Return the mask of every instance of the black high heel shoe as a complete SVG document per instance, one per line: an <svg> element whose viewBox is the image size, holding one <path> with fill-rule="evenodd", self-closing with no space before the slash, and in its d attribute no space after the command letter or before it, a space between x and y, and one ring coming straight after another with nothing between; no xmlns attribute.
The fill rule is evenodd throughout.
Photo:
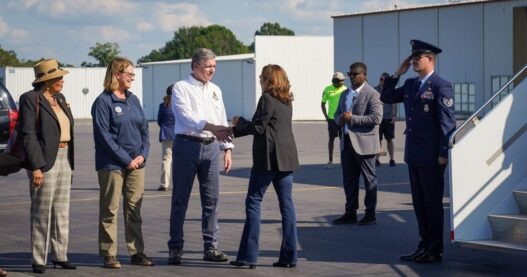
<svg viewBox="0 0 527 277"><path fill-rule="evenodd" d="M45 273L46 269L44 265L37 265L33 264L32 267L34 273L38 273L41 274Z"/></svg>
<svg viewBox="0 0 527 277"><path fill-rule="evenodd" d="M237 267L241 267L248 266L249 269L255 269L256 267L256 265L254 264L248 264L244 262L240 261L230 261L230 265L237 266Z"/></svg>
<svg viewBox="0 0 527 277"><path fill-rule="evenodd" d="M296 267L296 263L285 263L280 261L276 261L278 262L273 263L273 267L277 267L292 268Z"/></svg>
<svg viewBox="0 0 527 277"><path fill-rule="evenodd" d="M72 264L68 261L62 262L56 261L52 261L54 267L55 269L57 265L61 267L62 269L66 269L73 270L77 269L77 266L76 266Z"/></svg>

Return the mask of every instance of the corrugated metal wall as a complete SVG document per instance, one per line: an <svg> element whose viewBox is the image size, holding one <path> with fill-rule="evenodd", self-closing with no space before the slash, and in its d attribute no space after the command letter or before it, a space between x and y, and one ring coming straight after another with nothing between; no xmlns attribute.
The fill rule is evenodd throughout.
<svg viewBox="0 0 527 277"><path fill-rule="evenodd" d="M75 119L91 119L90 111L93 102L103 89L103 84L106 68L64 68L70 72L64 79L64 87L62 92L65 96L71 107L73 115ZM27 91L32 89L31 83L34 79L34 73L33 68L23 68L7 67L0 70L4 72L5 76L5 84L11 93L17 104L20 95ZM142 84L142 68L135 68L134 72L136 76L131 90L141 101L143 97Z"/></svg>
<svg viewBox="0 0 527 277"><path fill-rule="evenodd" d="M246 111L245 99L254 95L254 55L249 54L240 55L217 57L217 69L212 81L222 89L223 98L228 118L236 115L251 116L254 110ZM172 84L180 80L187 78L191 72L191 60L179 60L177 61L155 62L142 64L144 72L143 88L144 94L144 109L146 117L151 120L155 120L157 116L158 107L161 102L167 87Z"/></svg>
<svg viewBox="0 0 527 277"><path fill-rule="evenodd" d="M334 18L334 32L335 52L334 61L336 70L346 70L351 61L361 60L367 63L370 82L376 86L378 73L385 71L392 74L402 61L411 52L410 39L420 39L437 45L444 50L439 56L436 72L452 83L476 83L476 107L481 106L491 95L490 81L492 76L512 75L513 31L512 7L527 6L527 0L517 0L515 1L497 1L404 10L400 11L396 10L379 13L360 14ZM415 76L414 72L409 72L401 78L400 85L406 78Z"/></svg>
<svg viewBox="0 0 527 277"><path fill-rule="evenodd" d="M293 104L293 120L320 120L324 119L320 107L322 92L325 87L331 83L331 78L334 70L333 55L333 37L309 37L287 36L255 36L255 43L256 63L254 79L257 80L262 68L268 64L277 64L286 70L292 87L291 89L295 97ZM259 82L255 82L256 88L256 96L254 104L255 106L261 92Z"/></svg>

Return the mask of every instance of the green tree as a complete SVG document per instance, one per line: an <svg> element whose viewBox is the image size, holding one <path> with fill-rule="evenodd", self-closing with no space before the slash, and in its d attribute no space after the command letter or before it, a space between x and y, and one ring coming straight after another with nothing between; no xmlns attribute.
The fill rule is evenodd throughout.
<svg viewBox="0 0 527 277"><path fill-rule="evenodd" d="M97 63L92 63L83 61L81 65L83 67L106 67L110 63L112 59L119 55L120 51L118 43L111 43L109 42L105 43L101 43L97 42L95 46L90 47L90 52L87 54L99 62Z"/></svg>
<svg viewBox="0 0 527 277"><path fill-rule="evenodd" d="M15 51L11 50L7 50L3 49L0 44L0 67L12 66L13 67L31 67L40 61L44 59L42 58L38 60L31 60L19 59L16 54Z"/></svg>
<svg viewBox="0 0 527 277"><path fill-rule="evenodd" d="M224 26L216 25L211 25L206 27L199 26L185 27L181 27L174 34L174 38L166 43L165 46L157 50L152 50L151 53L139 59L138 63L155 61L159 61L179 59L186 59L191 58L195 49L200 48L208 48L215 52L217 56L249 53L248 47L238 40L232 32Z"/></svg>
<svg viewBox="0 0 527 277"><path fill-rule="evenodd" d="M266 22L260 28L260 29L255 32L255 37L256 35L261 36L293 36L295 35L294 31L289 29L285 27L280 26L280 24L275 22L276 23ZM254 53L254 41L249 47L250 51Z"/></svg>

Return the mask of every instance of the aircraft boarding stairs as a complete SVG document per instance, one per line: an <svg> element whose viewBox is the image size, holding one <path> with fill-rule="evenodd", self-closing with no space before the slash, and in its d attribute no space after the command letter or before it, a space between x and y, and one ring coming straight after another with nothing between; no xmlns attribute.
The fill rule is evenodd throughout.
<svg viewBox="0 0 527 277"><path fill-rule="evenodd" d="M451 240L463 246L499 250L527 251L527 78L521 79L527 72L527 64L518 73L476 112L456 130L450 139L450 198ZM494 106L500 94L509 90L509 94Z"/></svg>

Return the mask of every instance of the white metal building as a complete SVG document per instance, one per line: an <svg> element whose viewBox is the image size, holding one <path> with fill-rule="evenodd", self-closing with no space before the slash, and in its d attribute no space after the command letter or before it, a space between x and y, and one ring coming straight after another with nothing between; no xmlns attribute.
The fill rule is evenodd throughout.
<svg viewBox="0 0 527 277"><path fill-rule="evenodd" d="M323 119L320 107L321 95L324 87L330 84L333 71L333 37L273 36L255 36L255 54L249 54L217 57L217 70L212 81L222 89L224 101L228 118L239 114L249 119L254 114L261 90L259 83L259 75L263 67L268 64L278 64L286 70L295 96L293 103L293 120L319 120ZM190 59L170 61L143 63L143 105L148 119L156 119L158 107L169 85L185 78L191 73Z"/></svg>
<svg viewBox="0 0 527 277"><path fill-rule="evenodd" d="M65 96L71 107L72 113L75 119L87 119L91 118L91 107L94 100L103 90L103 85L106 68L63 68L70 73L64 77L64 87L62 92ZM33 68L19 67L6 67L0 69L0 79L8 89L17 103L20 95L32 89L32 83L35 78ZM142 86L142 68L135 68L133 73L137 74L130 90L141 100L143 99Z"/></svg>
<svg viewBox="0 0 527 277"><path fill-rule="evenodd" d="M346 73L350 64L355 61L362 61L368 65L368 74L371 84L377 85L379 75L383 72L393 73L402 61L411 52L410 39L420 39L439 46L444 51L439 55L436 72L444 78L452 83L455 93L456 112L462 116L473 112L479 107L517 72L527 61L527 0L477 0L451 4L431 5L408 8L333 16L334 23L335 69ZM401 85L406 78L415 76L414 72L407 72L400 81Z"/></svg>

